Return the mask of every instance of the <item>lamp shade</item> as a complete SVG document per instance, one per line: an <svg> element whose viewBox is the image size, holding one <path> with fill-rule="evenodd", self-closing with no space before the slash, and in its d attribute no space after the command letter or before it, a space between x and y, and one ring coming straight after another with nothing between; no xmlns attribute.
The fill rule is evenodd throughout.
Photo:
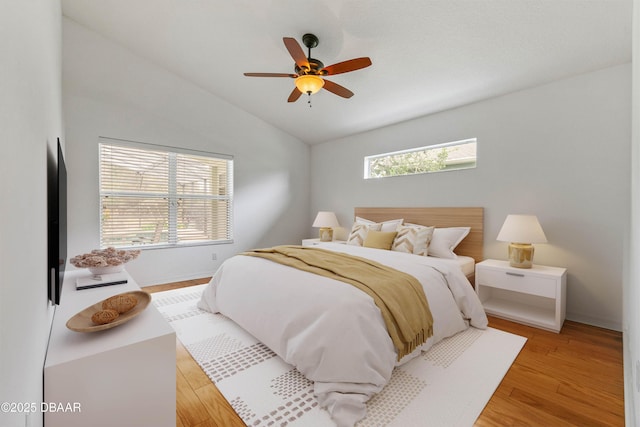
<svg viewBox="0 0 640 427"><path fill-rule="evenodd" d="M324 211L319 211L313 223L312 227L338 227L340 226L338 222L337 218L334 212Z"/></svg>
<svg viewBox="0 0 640 427"><path fill-rule="evenodd" d="M314 75L303 75L296 78L295 83L296 86L300 92L314 94L320 90L324 85L324 81L321 77Z"/></svg>
<svg viewBox="0 0 640 427"><path fill-rule="evenodd" d="M542 228L535 215L516 215L510 214L507 217L497 237L498 241L526 243L546 243L547 240Z"/></svg>

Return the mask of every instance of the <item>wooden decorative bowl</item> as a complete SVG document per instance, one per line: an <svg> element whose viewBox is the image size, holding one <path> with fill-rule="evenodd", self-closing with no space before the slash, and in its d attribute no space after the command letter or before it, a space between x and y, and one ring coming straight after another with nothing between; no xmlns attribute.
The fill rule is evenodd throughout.
<svg viewBox="0 0 640 427"><path fill-rule="evenodd" d="M99 325L94 324L91 319L94 313L103 309L102 304L104 299L84 309L69 319L66 324L68 329L78 332L95 332L112 328L122 324L128 321L139 314L146 309L151 300L151 296L147 292L141 291L130 291L122 294L130 294L136 297L138 301L137 305L129 311L120 315L117 319L110 323Z"/></svg>

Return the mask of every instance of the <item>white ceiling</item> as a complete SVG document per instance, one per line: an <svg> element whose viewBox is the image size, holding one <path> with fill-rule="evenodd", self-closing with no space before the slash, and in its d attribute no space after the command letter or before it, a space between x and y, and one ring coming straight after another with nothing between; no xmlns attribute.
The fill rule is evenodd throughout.
<svg viewBox="0 0 640 427"><path fill-rule="evenodd" d="M69 18L117 42L133 52L182 77L309 144L327 141L566 77L630 61L632 0L209 0L62 0L63 14ZM370 56L373 65L364 69L331 77L333 81L355 92L352 98L344 99L324 90L312 96L310 109L305 94L295 103L286 103L294 84L293 79L244 77L243 72L293 73L294 64L281 39L286 36L300 39L308 31L321 39L311 55L327 65L362 56Z"/></svg>

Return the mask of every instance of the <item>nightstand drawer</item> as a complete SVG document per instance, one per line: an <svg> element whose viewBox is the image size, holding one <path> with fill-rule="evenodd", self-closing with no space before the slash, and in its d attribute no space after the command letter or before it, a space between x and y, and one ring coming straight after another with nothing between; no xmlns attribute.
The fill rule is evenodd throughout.
<svg viewBox="0 0 640 427"><path fill-rule="evenodd" d="M556 298L556 281L555 279L529 275L525 272L521 273L509 270L507 271L502 270L478 269L476 279L481 285L513 291L550 298Z"/></svg>

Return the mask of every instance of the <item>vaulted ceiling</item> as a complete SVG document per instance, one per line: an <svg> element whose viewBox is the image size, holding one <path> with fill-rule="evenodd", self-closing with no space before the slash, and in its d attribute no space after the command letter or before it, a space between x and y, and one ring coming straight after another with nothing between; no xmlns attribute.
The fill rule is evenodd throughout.
<svg viewBox="0 0 640 427"><path fill-rule="evenodd" d="M61 0L64 15L225 100L310 144L323 142L545 83L553 80L628 62L631 58L631 26L632 0L257 0ZM306 94L293 104L286 101L294 86L294 79L244 77L243 72L294 73L294 62L283 44L282 37L295 37L300 43L304 33L312 33L319 37L319 44L311 53L327 65L362 56L369 56L373 64L367 68L329 78L356 93L351 99L341 98L325 90L311 96L311 109Z"/></svg>

